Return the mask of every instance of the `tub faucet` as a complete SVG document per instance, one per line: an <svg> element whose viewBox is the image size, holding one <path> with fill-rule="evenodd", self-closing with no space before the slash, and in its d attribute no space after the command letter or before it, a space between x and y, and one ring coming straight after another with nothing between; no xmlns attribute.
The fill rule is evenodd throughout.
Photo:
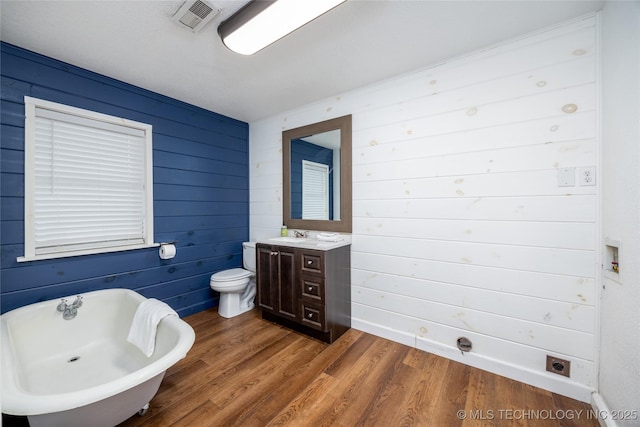
<svg viewBox="0 0 640 427"><path fill-rule="evenodd" d="M73 319L77 314L77 310L82 304L82 296L77 296L75 301L69 306L66 299L62 298L60 303L57 307L57 311L63 312L63 319L68 320Z"/></svg>

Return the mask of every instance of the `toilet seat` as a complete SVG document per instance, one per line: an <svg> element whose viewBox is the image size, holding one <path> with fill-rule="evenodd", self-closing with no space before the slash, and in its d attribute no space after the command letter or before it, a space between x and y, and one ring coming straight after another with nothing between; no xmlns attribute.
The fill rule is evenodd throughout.
<svg viewBox="0 0 640 427"><path fill-rule="evenodd" d="M211 276L211 281L222 282L233 281L247 278L253 276L253 272L240 268L234 268L232 269L226 270L215 273Z"/></svg>
<svg viewBox="0 0 640 427"><path fill-rule="evenodd" d="M254 275L253 272L240 268L233 268L235 269L226 270L213 274L210 279L210 288L219 292L243 292L246 288L249 282Z"/></svg>

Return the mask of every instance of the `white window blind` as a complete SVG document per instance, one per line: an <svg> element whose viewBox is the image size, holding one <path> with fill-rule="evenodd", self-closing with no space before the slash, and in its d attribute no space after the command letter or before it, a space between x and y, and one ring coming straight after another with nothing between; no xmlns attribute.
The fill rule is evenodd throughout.
<svg viewBox="0 0 640 427"><path fill-rule="evenodd" d="M25 135L25 255L24 260L114 251L149 246L153 244L152 184L151 159L151 126L89 111L25 97L26 118Z"/></svg>
<svg viewBox="0 0 640 427"><path fill-rule="evenodd" d="M303 212L302 218L306 219L329 220L329 170L328 165L305 160L303 160L302 172L303 198L302 202Z"/></svg>

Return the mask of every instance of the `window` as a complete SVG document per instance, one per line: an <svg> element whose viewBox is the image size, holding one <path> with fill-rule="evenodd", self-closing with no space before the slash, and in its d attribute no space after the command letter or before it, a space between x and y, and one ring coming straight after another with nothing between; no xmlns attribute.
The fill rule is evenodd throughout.
<svg viewBox="0 0 640 427"><path fill-rule="evenodd" d="M302 193L303 197L302 204L303 209L302 218L308 219L325 220L329 220L329 170L328 165L305 160L302 160L302 183L303 189Z"/></svg>
<svg viewBox="0 0 640 427"><path fill-rule="evenodd" d="M149 125L25 96L25 255L17 260L26 261L125 250L153 246L153 222L152 129Z"/></svg>

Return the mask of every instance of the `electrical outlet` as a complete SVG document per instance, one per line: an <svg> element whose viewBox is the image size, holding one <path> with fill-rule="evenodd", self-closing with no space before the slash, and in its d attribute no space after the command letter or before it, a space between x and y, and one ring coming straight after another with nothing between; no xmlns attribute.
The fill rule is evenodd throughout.
<svg viewBox="0 0 640 427"><path fill-rule="evenodd" d="M546 370L550 372L565 376L570 378L570 361L562 359L547 355L546 358Z"/></svg>
<svg viewBox="0 0 640 427"><path fill-rule="evenodd" d="M578 169L579 185L582 186L596 186L596 167L585 167Z"/></svg>

